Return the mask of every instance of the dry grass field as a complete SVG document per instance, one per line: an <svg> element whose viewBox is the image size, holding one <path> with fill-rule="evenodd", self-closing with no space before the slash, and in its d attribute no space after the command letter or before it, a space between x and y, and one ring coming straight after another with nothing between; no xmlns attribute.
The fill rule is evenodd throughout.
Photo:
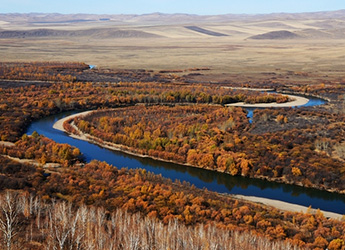
<svg viewBox="0 0 345 250"><path fill-rule="evenodd" d="M295 81L306 82L342 81L345 77L345 11L332 12L296 14L246 15L203 16L187 15L166 15L157 13L146 15L116 15L112 16L40 14L0 14L0 61L80 61L103 68L168 70L206 67L212 70L202 72L202 76L197 76L198 80L211 81L217 76L217 80L238 79L247 81L268 80L291 82Z"/></svg>

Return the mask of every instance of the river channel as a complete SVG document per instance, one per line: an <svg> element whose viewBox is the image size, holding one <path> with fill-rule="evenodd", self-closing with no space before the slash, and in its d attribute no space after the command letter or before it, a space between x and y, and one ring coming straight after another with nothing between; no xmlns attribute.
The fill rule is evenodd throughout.
<svg viewBox="0 0 345 250"><path fill-rule="evenodd" d="M143 168L156 174L160 174L164 177L174 180L186 181L194 185L199 188L204 188L221 193L238 194L248 196L254 196L273 199L314 208L341 214L345 214L345 195L332 193L309 188L305 188L293 185L282 184L261 180L242 177L234 177L227 174L190 167L183 166L176 164L163 162L147 158L138 157L119 152L106 149L88 142L69 137L68 134L53 128L53 124L58 120L77 112L67 112L44 118L32 123L28 129L26 134L31 134L35 131L60 143L67 143L79 148L88 162L94 159L106 162L120 168L124 167L129 168ZM322 100L313 98L311 103L306 104L309 106L322 104Z"/></svg>

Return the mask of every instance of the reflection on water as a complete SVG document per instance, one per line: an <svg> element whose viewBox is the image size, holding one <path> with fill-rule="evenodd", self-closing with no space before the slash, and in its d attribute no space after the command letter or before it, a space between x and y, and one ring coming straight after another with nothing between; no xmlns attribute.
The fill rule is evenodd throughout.
<svg viewBox="0 0 345 250"><path fill-rule="evenodd" d="M234 177L226 174L164 162L151 159L132 156L121 152L111 151L90 143L72 138L63 132L56 130L52 128L54 122L61 118L70 114L71 112L45 118L35 122L30 126L27 132L29 134L35 131L60 143L66 143L78 147L85 156L86 162L94 159L106 162L120 168L124 167L131 168L143 168L156 174L160 174L164 177L174 180L186 181L194 185L199 188L204 188L222 193L239 194L250 196L255 196L285 201L306 206L310 205L314 208L345 214L345 195L334 194L328 192L291 185L275 183L262 180L239 177Z"/></svg>

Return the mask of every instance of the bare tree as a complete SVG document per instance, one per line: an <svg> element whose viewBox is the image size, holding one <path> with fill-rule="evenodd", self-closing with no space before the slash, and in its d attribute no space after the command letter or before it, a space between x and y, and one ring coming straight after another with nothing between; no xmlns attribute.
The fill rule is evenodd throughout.
<svg viewBox="0 0 345 250"><path fill-rule="evenodd" d="M72 228L72 232L74 240L75 249L81 249L82 247L83 240L85 236L86 232L87 224L88 210L86 206L84 205L83 205L77 210L77 214L75 219L76 223L75 227Z"/></svg>
<svg viewBox="0 0 345 250"><path fill-rule="evenodd" d="M0 230L3 235L3 240L7 250L12 250L14 240L19 230L19 218L18 218L21 208L19 203L18 194L13 192L7 191L4 195L0 197Z"/></svg>
<svg viewBox="0 0 345 250"><path fill-rule="evenodd" d="M327 138L320 138L322 139L317 139L315 142L315 146L317 150L326 152L326 153L330 155L331 153L331 140Z"/></svg>
<svg viewBox="0 0 345 250"><path fill-rule="evenodd" d="M49 216L51 220L52 225L51 226L51 231L52 235L60 250L64 249L65 246L67 242L67 240L72 229L71 226L72 219L72 215L71 204L66 205L68 204L64 203L66 202L56 203L52 210L50 210Z"/></svg>
<svg viewBox="0 0 345 250"><path fill-rule="evenodd" d="M20 196L16 193L8 192L0 196L0 232L3 240L2 249L11 250L18 249L18 245L13 243L20 240L26 244L40 243L44 249L53 250L76 250L81 249L106 250L136 250L178 249L185 250L189 249L230 250L235 249L262 250L266 249L289 250L295 250L299 248L288 243L270 241L269 239L246 232L233 231L219 228L215 224L187 226L175 219L171 220L167 225L155 218L146 217L140 214L130 214L121 209L109 214L102 208L88 207L84 205L74 210L72 205L59 201L47 204L27 195ZM34 236L23 238L25 230L34 230ZM41 218L38 224L37 215ZM26 223L19 223L22 219Z"/></svg>

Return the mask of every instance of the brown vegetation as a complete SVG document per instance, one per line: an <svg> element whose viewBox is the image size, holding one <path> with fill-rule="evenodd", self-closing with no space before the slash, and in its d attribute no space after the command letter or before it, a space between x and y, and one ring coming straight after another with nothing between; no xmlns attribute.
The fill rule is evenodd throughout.
<svg viewBox="0 0 345 250"><path fill-rule="evenodd" d="M149 83L119 83L115 85L106 83L76 82L71 82L70 80L83 73L86 64L65 63L67 64L34 63L30 64L11 63L7 64L3 63L0 66L1 77L7 79L5 83L6 88L1 88L1 79L0 83L0 140L14 141L22 135L30 122L48 115L70 110L81 109L96 109L100 107L116 107L120 105L132 105L136 103L144 103L148 104L155 103L206 103L223 104L233 102L245 101L252 102L262 102L287 101L286 97L279 95L271 95L255 93L248 91L235 91L220 87L212 87L200 85ZM24 79L32 81L32 85L27 85L16 87L16 81L10 79ZM49 84L43 84L34 81L49 80L54 81ZM8 80L13 82L9 85Z"/></svg>
<svg viewBox="0 0 345 250"><path fill-rule="evenodd" d="M261 130L268 129L266 133L251 133L246 115L241 108L227 108L215 106L196 105L198 106L177 106L173 107L159 106L146 107L142 106L115 109L110 111L98 111L82 117L74 119L76 126L83 132L101 140L126 146L128 150L143 155L148 155L152 157L236 175L267 179L340 192L344 192L345 188L344 163L316 150L319 138L327 138L327 148L322 149L322 152L328 152L338 142L343 139L343 126L334 126L335 123L345 123L345 118L338 116L336 121L332 114L296 111L284 111L285 116L278 111L258 111L257 118L263 113L271 117L269 121L255 123L250 129L255 131L256 126L260 126ZM288 128L290 113L296 113L303 117L315 115L322 117L324 122L332 124L322 135L317 128L321 119L310 124L306 123L297 130ZM280 130L275 131L270 126L276 127Z"/></svg>
<svg viewBox="0 0 345 250"><path fill-rule="evenodd" d="M6 147L5 145L0 145L0 154L6 155L17 158L22 159L34 159L43 164L47 162L52 162L67 165L77 161L82 156L78 148L74 148L67 144L61 144L57 143L52 140L37 134L35 131L31 136L23 135L22 138L15 143L15 146Z"/></svg>
<svg viewBox="0 0 345 250"><path fill-rule="evenodd" d="M42 169L30 167L28 165L10 162L7 158L0 157L0 161L11 166L17 166L15 172L9 168L1 168L1 174L6 176L6 188L20 189L40 195L45 203L55 198L61 199L70 202L76 206L90 205L100 207L101 212L107 214L106 219L110 224L111 218L108 212L116 212L119 208L130 213L139 213L145 217L143 224L153 229L149 221L158 219L165 225L178 224L182 227L189 224L190 230L196 230L204 225L228 234L232 231L237 232L251 232L252 239L266 237L275 242L285 240L294 245L313 248L324 247L330 244L335 240L344 240L345 228L344 222L325 218L320 211L313 215L300 213L284 212L260 205L234 199L230 197L203 190L197 189L185 183L173 182L172 181L139 169L135 170L118 169L105 163L94 161L84 166L79 164L57 169L46 169L50 174L44 173ZM34 237L34 241L47 242L54 239L47 238L45 226L38 224L33 224L33 232L26 230L26 235L17 236L22 240ZM44 216L32 220L32 224L37 222L47 223ZM25 219L23 224L29 226L30 222ZM26 208L26 213L31 215L30 209ZM40 227L39 231L35 234L35 227ZM105 227L108 223L102 223ZM73 222L67 225L72 226Z"/></svg>
<svg viewBox="0 0 345 250"><path fill-rule="evenodd" d="M208 249L212 250L223 249L233 249L244 248L250 250L279 249L300 249L286 242L274 242L249 232L243 232L220 229L214 225L200 225L193 227L184 225L177 220L172 220L165 224L153 217L144 216L140 213L130 214L124 209L117 209L110 213L101 207L88 206L82 205L74 208L71 203L61 202L46 203L39 198L26 193L6 192L0 196L0 240L5 243L3 248L8 250L27 249L75 249L116 250L128 250L177 249Z"/></svg>
<svg viewBox="0 0 345 250"><path fill-rule="evenodd" d="M50 81L56 81L71 82L77 79L76 77L72 76L73 72L84 70L89 68L89 66L85 64L81 63L54 63L51 62L47 63L0 63L0 79L13 80L27 80Z"/></svg>
<svg viewBox="0 0 345 250"><path fill-rule="evenodd" d="M15 242L19 244L10 246L31 249L49 249L55 247L76 247L75 241L79 236L80 244L89 244L96 238L106 240L97 242L105 246L91 245L96 249L111 249L110 244L119 249L133 248L133 244L142 249L148 245L160 249L162 244L167 247L171 244L180 249L203 248L205 238L209 241L211 249L212 239L216 238L220 250L222 242L251 249L272 248L277 249L287 247L291 244L317 249L342 249L345 238L344 222L325 218L319 211L315 215L281 211L204 190L197 189L185 183L174 182L141 170L118 169L105 163L93 161L87 164L79 164L79 150L63 144L58 144L35 133L31 136L21 135L32 120L64 111L80 109L117 108L112 111L97 112L84 119L75 119L79 127L100 138L125 145L133 150L159 158L177 161L209 169L220 170L231 174L263 178L328 189L344 190L343 162L332 158L335 151L341 154L344 118L342 113L328 110L302 110L256 111L253 125L249 124L245 111L240 108L224 108L220 104L238 101L284 101L284 96L226 89L216 84L156 83L126 83L72 82L84 75L85 64L37 64L1 64L1 77L5 79L0 90L0 139L13 141L16 145L0 146L1 153L21 158L36 159L42 163L47 161L63 163L60 168L38 167L13 161L0 155L0 189L20 189L38 196L15 199L28 205L16 215L24 223L12 225L20 230L9 236L3 236L8 228L2 227L1 239L5 242ZM331 93L330 98L343 94L343 89L337 85L327 86L297 86L290 90L316 94ZM79 215L83 209L89 219L104 218L102 225L90 222L89 234L84 234ZM72 202L74 207L59 202L46 205L39 203L39 199L48 203L57 199ZM142 103L148 106L155 104L184 105L175 107L159 106L146 107L142 106L123 107ZM110 219L120 213L122 221L114 228ZM31 84L20 84L14 79L29 80ZM7 198L5 193L0 203L5 207ZM74 234L72 229L73 223L66 224L66 219L76 223ZM320 124L326 127L325 131L317 130ZM65 226L65 241L60 232ZM170 238L161 236L173 231ZM133 71L131 77L143 73ZM42 211L32 212L40 207ZM177 245L187 241L185 246ZM72 211L68 216L64 211ZM214 106L200 104L218 104ZM138 235L144 236L138 241Z"/></svg>

